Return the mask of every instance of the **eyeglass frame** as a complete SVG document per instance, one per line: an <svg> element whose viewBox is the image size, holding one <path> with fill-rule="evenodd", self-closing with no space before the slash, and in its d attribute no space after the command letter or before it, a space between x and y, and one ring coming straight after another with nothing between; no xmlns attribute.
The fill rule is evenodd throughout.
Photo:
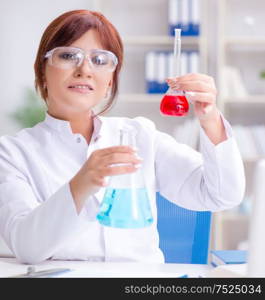
<svg viewBox="0 0 265 300"><path fill-rule="evenodd" d="M104 52L113 57L114 65L113 70L108 70L106 71L113 72L114 72L118 64L118 59L116 55L112 52L104 49L92 49L88 51L86 51L82 49L77 47L65 46L59 46L61 47L56 47L50 50L45 54L44 58L47 58L49 62L50 61L54 51L60 48L68 48L78 50L82 53L83 57L80 61L74 68L80 67L83 63L85 58L87 59L90 65L93 69L95 69L94 65L91 61L90 57L88 57L88 52L97 51ZM49 64L53 66L53 64L51 63ZM72 69L70 68L65 68L66 69ZM61 69L65 69L63 68L61 68Z"/></svg>

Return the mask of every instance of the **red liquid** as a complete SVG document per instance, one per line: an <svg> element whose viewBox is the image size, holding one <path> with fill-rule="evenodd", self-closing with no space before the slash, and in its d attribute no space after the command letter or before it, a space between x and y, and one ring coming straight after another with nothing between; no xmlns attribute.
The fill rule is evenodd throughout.
<svg viewBox="0 0 265 300"><path fill-rule="evenodd" d="M162 99L160 106L160 110L163 114L167 115L178 116L184 116L188 113L189 107L188 101L187 100L185 96L181 95L168 95L166 94Z"/></svg>

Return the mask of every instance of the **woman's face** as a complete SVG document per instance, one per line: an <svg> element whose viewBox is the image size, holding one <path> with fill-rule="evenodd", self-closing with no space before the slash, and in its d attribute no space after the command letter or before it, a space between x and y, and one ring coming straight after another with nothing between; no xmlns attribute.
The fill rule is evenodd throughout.
<svg viewBox="0 0 265 300"><path fill-rule="evenodd" d="M58 118L70 120L76 116L89 111L103 99L106 95L107 91L111 88L113 72L93 70L90 65L87 59L84 59L83 63L78 67L70 69L62 69L46 63L45 70L45 82L47 86L48 94L47 101L49 113ZM83 49L85 52L94 49L103 49L95 31L93 30L89 30L69 46ZM81 85L90 85L93 90L77 87Z"/></svg>

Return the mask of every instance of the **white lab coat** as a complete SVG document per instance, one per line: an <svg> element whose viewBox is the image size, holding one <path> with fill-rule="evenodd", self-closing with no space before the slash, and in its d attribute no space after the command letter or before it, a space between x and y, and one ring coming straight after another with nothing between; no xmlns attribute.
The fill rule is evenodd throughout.
<svg viewBox="0 0 265 300"><path fill-rule="evenodd" d="M159 246L159 238L157 230L156 190L169 200L186 209L218 211L231 208L239 204L243 197L245 186L245 181L243 164L229 124L224 120L228 139L216 146L212 144L201 128L200 131L201 154L186 145L177 143L171 136L156 130L154 125L150 120L140 117L134 119L101 117L94 119L94 132L89 146L81 134L72 134L69 122L56 119L47 114L45 120L32 128L23 129L13 136L9 135L0 137L0 233L13 253L21 262L36 263L48 259L111 261L163 262L164 258ZM69 182L94 150L119 144L119 129L126 125L134 127L137 133L137 143L140 156L144 159L142 168L151 204L154 222L151 226L139 229L123 229L106 227L99 224L96 217L104 192L103 187L96 195L88 197L83 209L78 216L69 187Z"/></svg>

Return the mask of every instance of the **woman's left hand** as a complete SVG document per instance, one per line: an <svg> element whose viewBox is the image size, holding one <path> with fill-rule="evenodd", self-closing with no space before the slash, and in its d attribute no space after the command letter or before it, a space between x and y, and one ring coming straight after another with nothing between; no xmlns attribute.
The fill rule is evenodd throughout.
<svg viewBox="0 0 265 300"><path fill-rule="evenodd" d="M168 78L167 81L168 84L172 89L185 91L186 98L189 102L193 103L194 107L194 114L198 117L201 126L211 141L216 145L221 142L227 139L227 137L225 129L219 110L217 109L216 102L217 91L215 85L214 79L208 75L196 73L191 73L183 76L178 77L174 78Z"/></svg>
<svg viewBox="0 0 265 300"><path fill-rule="evenodd" d="M174 78L168 78L167 81L168 84L172 89L185 91L185 94L188 101L194 104L194 112L201 122L213 120L220 116L216 106L216 100L217 92L214 80L213 78L207 75L198 73L190 73L188 74Z"/></svg>

